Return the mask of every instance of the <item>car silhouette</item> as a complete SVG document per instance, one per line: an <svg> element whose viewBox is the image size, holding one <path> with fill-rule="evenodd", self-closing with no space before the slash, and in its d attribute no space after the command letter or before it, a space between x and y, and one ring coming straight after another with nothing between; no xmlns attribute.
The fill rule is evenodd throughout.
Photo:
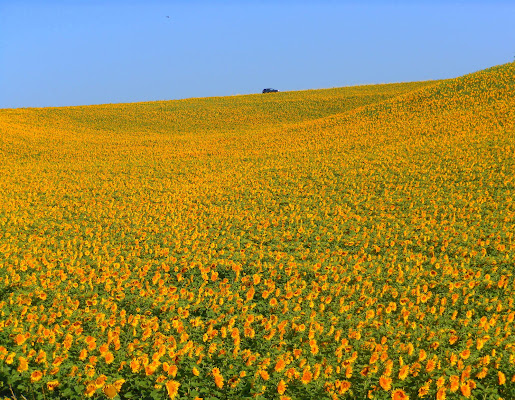
<svg viewBox="0 0 515 400"><path fill-rule="evenodd" d="M277 91L279 90L270 88L267 88L263 89L262 93L266 93L279 92Z"/></svg>

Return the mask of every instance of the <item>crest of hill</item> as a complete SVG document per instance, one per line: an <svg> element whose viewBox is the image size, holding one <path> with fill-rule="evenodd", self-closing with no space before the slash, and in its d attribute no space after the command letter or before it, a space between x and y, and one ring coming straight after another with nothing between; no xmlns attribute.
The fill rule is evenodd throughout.
<svg viewBox="0 0 515 400"><path fill-rule="evenodd" d="M347 87L339 88L238 96L205 98L139 103L50 108L0 109L0 148L12 156L24 158L28 157L45 158L49 160L68 159L86 153L103 159L148 151L149 146L155 152L164 154L174 150L174 158L179 154L213 154L236 148L242 150L256 147L251 138L258 133L265 135L286 127L304 122L342 113L425 87L435 83L429 81Z"/></svg>
<svg viewBox="0 0 515 400"><path fill-rule="evenodd" d="M278 136L293 138L297 145L289 148L298 147L301 141L305 147L306 140L312 143L311 148L321 147L325 141L334 146L339 141L346 141L350 138L357 140L368 140L373 139L388 142L406 136L410 137L414 140L420 140L424 137L448 136L458 138L464 135L481 134L488 135L504 132L515 132L515 63L508 63L453 79L435 82L378 102L357 107L345 112L303 122L299 124L293 124L288 127L289 135L277 130L277 137L269 134L269 140L280 140Z"/></svg>
<svg viewBox="0 0 515 400"><path fill-rule="evenodd" d="M196 98L180 100L70 107L18 109L0 110L0 117L6 122L27 126L72 127L77 130L113 132L120 133L148 133L178 134L223 131L243 131L274 127L316 119L348 111L358 107L383 101L389 98L433 84L433 81L388 84L368 85L338 88L275 93L271 95L260 94L224 97Z"/></svg>
<svg viewBox="0 0 515 400"><path fill-rule="evenodd" d="M90 159L123 159L128 156L144 158L149 150L156 158L220 156L236 158L298 152L325 152L330 147L333 154L350 151L359 146L381 145L384 150L389 146L396 152L407 151L414 145L432 148L436 137L447 137L453 140L469 135L491 135L501 132L513 132L515 117L514 91L515 63L510 63L449 80L361 86L332 89L236 96L125 104L54 108L14 109L0 110L0 153L9 154L9 160L13 157L55 160L68 159L87 153Z"/></svg>

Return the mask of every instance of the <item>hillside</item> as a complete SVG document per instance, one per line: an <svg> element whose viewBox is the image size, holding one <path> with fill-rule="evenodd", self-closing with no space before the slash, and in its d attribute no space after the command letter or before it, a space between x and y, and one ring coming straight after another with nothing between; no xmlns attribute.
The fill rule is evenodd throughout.
<svg viewBox="0 0 515 400"><path fill-rule="evenodd" d="M515 397L514 275L515 190L515 63L510 63L449 80L175 101L60 108L0 109L0 395L44 393L45 398L117 397L244 399L374 398L378 399L453 398Z"/></svg>
<svg viewBox="0 0 515 400"><path fill-rule="evenodd" d="M187 151L194 147L206 147L206 142L219 147L218 139L229 140L234 136L243 137L247 131L260 132L348 111L368 104L372 104L418 88L433 84L433 82L417 82L410 83L392 84L279 93L266 96L260 95L253 95L127 104L114 104L94 106L54 108L0 110L0 119L5 135L11 136L22 153L27 150L26 140L39 140L43 137L58 140L61 136L66 137L73 131L81 134L75 136L74 146L79 142L87 147L95 146L98 138L115 146L127 140L139 143L148 139L161 143L165 146L178 146L181 151Z"/></svg>

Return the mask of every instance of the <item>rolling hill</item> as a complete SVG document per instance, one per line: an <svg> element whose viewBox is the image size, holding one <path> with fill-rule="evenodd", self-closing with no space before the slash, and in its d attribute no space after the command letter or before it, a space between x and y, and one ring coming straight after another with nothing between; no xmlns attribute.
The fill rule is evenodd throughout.
<svg viewBox="0 0 515 400"><path fill-rule="evenodd" d="M449 80L377 85L255 95L93 106L0 110L0 395L33 398L112 398L251 399L368 398L382 399L515 397L514 272L515 241L515 63L510 63Z"/></svg>

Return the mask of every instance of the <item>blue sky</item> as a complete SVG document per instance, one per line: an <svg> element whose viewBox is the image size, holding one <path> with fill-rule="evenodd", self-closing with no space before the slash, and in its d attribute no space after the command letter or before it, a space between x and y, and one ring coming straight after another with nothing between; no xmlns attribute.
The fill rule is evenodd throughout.
<svg viewBox="0 0 515 400"><path fill-rule="evenodd" d="M515 1L286 1L241 1L88 0L0 0L0 108L60 106L145 101L257 93L267 86L283 91L347 86L351 85L450 78L515 60Z"/></svg>

